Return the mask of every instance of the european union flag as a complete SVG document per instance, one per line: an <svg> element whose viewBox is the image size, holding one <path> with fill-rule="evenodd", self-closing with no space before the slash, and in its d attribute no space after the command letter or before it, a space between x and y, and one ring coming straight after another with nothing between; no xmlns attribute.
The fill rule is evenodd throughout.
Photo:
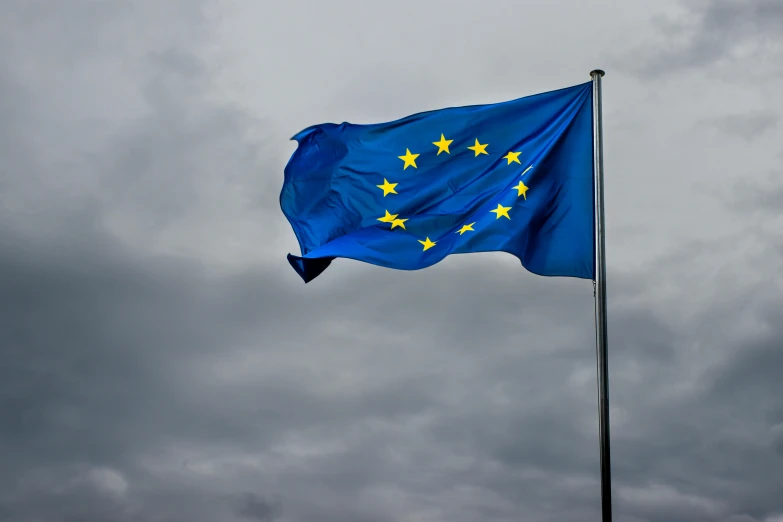
<svg viewBox="0 0 783 522"><path fill-rule="evenodd" d="M594 200L593 175L592 91L591 82L501 103L449 108L415 114L396 121L376 124L323 124L310 127L293 136L299 145L287 164L280 203L298 239L302 256L287 255L290 263L306 283L315 278L338 256L391 268L413 270L431 266L453 253L503 251L517 256L528 271L541 275L594 279Z"/></svg>

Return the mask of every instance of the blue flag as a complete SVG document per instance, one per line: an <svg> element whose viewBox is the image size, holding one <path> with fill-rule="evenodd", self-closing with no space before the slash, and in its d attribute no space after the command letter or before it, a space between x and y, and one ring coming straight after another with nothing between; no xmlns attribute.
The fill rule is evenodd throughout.
<svg viewBox="0 0 783 522"><path fill-rule="evenodd" d="M592 84L588 83L501 103L441 109L412 115L396 121L376 124L323 124L310 127L293 136L299 145L287 164L280 199L281 207L299 241L302 256L288 255L289 262L307 283L324 271L334 258L344 257L395 269L414 270L432 266L450 254L501 251L516 255L527 270L538 275L594 279L594 222Z"/></svg>

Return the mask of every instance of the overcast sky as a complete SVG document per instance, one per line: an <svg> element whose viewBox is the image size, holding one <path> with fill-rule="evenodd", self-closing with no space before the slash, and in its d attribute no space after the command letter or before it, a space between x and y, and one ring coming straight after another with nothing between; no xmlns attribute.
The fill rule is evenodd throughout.
<svg viewBox="0 0 783 522"><path fill-rule="evenodd" d="M600 498L592 283L584 280L534 277L509 254L456 255L428 269L408 273L341 259L307 286L285 261L298 244L278 205L284 165L296 146L289 138L304 127L321 122L380 122L439 107L501 101L586 82L592 69L605 68L604 94L611 424L615 520L625 522L783 522L783 123L783 3L778 0L676 0L436 1L2 0L0 22L0 520L11 522L507 522L580 522L600 519Z"/></svg>

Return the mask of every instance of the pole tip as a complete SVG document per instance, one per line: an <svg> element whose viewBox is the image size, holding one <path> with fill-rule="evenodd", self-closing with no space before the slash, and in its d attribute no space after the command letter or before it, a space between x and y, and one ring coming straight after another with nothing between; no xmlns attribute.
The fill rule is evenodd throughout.
<svg viewBox="0 0 783 522"><path fill-rule="evenodd" d="M594 78L597 76L599 77L603 77L605 74L606 73L602 70L600 69L596 69L590 72L590 76Z"/></svg>

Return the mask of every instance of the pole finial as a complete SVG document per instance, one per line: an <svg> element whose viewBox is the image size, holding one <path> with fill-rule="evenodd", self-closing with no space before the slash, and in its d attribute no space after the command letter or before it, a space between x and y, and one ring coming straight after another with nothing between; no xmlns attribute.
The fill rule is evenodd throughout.
<svg viewBox="0 0 783 522"><path fill-rule="evenodd" d="M596 69L590 72L590 76L594 78L596 76L602 77L605 75L605 71L604 71L600 69Z"/></svg>

